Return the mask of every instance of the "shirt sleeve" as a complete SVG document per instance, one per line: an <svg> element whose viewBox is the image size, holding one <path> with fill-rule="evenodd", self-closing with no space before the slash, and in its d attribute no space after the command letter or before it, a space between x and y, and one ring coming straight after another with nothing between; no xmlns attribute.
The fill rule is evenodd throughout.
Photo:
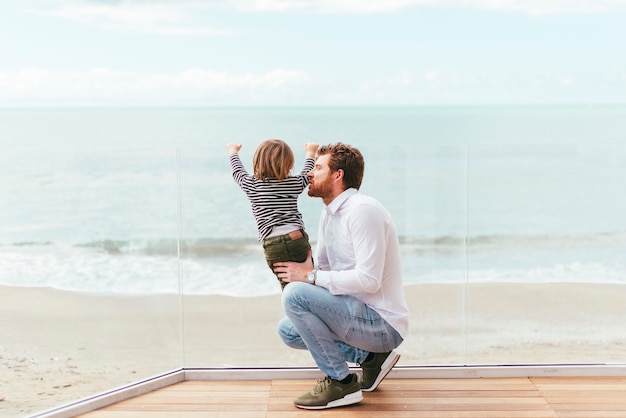
<svg viewBox="0 0 626 418"><path fill-rule="evenodd" d="M233 177L235 181L244 191L252 187L253 177L245 169L240 159L239 154L235 153L230 155L230 163Z"/></svg>
<svg viewBox="0 0 626 418"><path fill-rule="evenodd" d="M353 247L347 251L353 253L352 263L339 270L331 270L332 266L320 263L320 270L317 274L317 284L328 289L333 294L376 293L381 287L385 262L387 242L387 227L384 215L379 208L370 204L361 204L352 211L349 217L345 219ZM320 262L324 260L325 249L323 244L320 249Z"/></svg>
<svg viewBox="0 0 626 418"><path fill-rule="evenodd" d="M300 172L300 176L304 177L305 183L306 184L308 184L308 173L314 168L315 164L315 159L311 158L306 158L303 165L302 171Z"/></svg>

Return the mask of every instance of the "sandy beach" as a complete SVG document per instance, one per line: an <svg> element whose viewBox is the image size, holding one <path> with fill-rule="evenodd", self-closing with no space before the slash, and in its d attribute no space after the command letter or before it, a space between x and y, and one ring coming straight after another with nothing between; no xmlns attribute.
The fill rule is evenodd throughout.
<svg viewBox="0 0 626 418"><path fill-rule="evenodd" d="M237 298L221 296L185 296L183 300L175 295L125 296L83 294L42 288L0 287L0 416L17 417L28 415L181 367L254 367L315 366L307 352L292 350L284 346L275 332L276 322L283 316L279 295L250 298ZM465 287L453 284L425 284L406 287L411 313L411 335L398 350L402 355L399 366L482 364L507 364L626 363L626 328L622 325L626 312L626 285L558 284L475 284Z"/></svg>

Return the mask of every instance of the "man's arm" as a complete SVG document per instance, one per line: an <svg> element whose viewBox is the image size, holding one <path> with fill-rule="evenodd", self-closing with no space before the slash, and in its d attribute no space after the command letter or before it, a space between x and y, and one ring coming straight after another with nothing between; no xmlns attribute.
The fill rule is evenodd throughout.
<svg viewBox="0 0 626 418"><path fill-rule="evenodd" d="M328 288L331 293L338 294L373 293L379 290L382 282L387 246L387 226L384 215L379 207L369 204L362 204L354 209L347 221L350 234L352 249L346 253L352 253L353 257L350 264L340 270L320 271L317 275L317 283L321 286Z"/></svg>
<svg viewBox="0 0 626 418"><path fill-rule="evenodd" d="M285 282L295 282L297 281L306 282L306 274L313 270L313 266L312 251L310 250L306 260L302 263L294 262L278 262L274 263L274 269L275 273L278 273L278 277Z"/></svg>
<svg viewBox="0 0 626 418"><path fill-rule="evenodd" d="M375 293L381 287L386 255L388 226L384 215L378 207L366 204L355 210L348 221L352 236L354 259L351 267L344 270L326 270L318 265L316 284L326 288L333 294ZM306 274L314 268L310 252L308 258L304 263L290 262L280 262L274 264L274 269L284 281L305 281ZM323 251L318 250L318 257L322 258Z"/></svg>

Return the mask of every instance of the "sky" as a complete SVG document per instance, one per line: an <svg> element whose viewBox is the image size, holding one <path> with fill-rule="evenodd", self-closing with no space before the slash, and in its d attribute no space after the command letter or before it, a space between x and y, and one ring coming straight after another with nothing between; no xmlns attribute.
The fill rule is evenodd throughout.
<svg viewBox="0 0 626 418"><path fill-rule="evenodd" d="M475 105L626 104L626 0L237 0L173 1L159 0L109 1L81 0L0 0L0 107L197 106L460 106Z"/></svg>

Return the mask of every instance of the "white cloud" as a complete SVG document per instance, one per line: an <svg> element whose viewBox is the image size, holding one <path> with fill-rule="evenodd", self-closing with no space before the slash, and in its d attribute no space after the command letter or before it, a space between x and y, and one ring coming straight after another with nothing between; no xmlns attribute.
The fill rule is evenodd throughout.
<svg viewBox="0 0 626 418"><path fill-rule="evenodd" d="M203 100L210 103L216 99L227 102L246 103L252 97L271 99L288 95L295 85L299 86L306 85L310 80L308 75L302 71L279 68L260 74L255 73L235 74L192 68L173 74L164 74L160 73L146 74L116 71L104 68L95 68L82 72L54 72L36 68L30 68L14 73L0 73L0 95L3 99L0 104L10 106L14 103L45 101L53 100L60 103L79 102L89 101L96 104L100 101L115 100L120 103L133 103L150 104L153 99L163 100L168 103L175 104L190 100Z"/></svg>
<svg viewBox="0 0 626 418"><path fill-rule="evenodd" d="M434 3L436 0L293 0L289 1L279 0L233 0L229 3L237 10L251 12L259 11L284 12L302 12L325 13L371 13L396 11L405 7L417 4L427 4Z"/></svg>
<svg viewBox="0 0 626 418"><path fill-rule="evenodd" d="M48 77L49 72L45 70L37 68L28 68L16 73L0 73L0 91L10 92L11 91L15 92L30 91L38 89L43 81Z"/></svg>
<svg viewBox="0 0 626 418"><path fill-rule="evenodd" d="M401 86L399 87L407 86L411 86L414 82L413 77L408 70L403 68L397 76L394 76L388 79L388 84L391 86Z"/></svg>
<svg viewBox="0 0 626 418"><path fill-rule="evenodd" d="M215 0L209 1L185 0L177 2L160 0L124 0L117 2L104 2L85 0L40 2L31 8L30 12L54 17L93 26L104 30L151 33L171 35L231 35L240 31L232 28L218 27L198 21L198 16L217 9L248 13L265 12L288 13L349 14L365 14L397 12L407 8L424 7L454 9L474 9L492 11L522 13L534 15L549 15L579 13L606 13L626 10L626 0Z"/></svg>
<svg viewBox="0 0 626 418"><path fill-rule="evenodd" d="M578 14L583 13L602 13L626 10L626 1L622 0L525 0L521 1L517 0L472 0L467 2L469 7L486 10L502 11L507 12L517 12L535 15ZM459 0L450 0L445 2L457 6L462 6L463 1Z"/></svg>
<svg viewBox="0 0 626 418"><path fill-rule="evenodd" d="M575 77L569 76L563 76L559 81L561 85L567 86L574 85L577 81Z"/></svg>
<svg viewBox="0 0 626 418"><path fill-rule="evenodd" d="M617 68L613 68L611 69L610 69L609 73L606 78L607 81L611 83L617 82L621 82L626 83L626 69L622 70L616 69Z"/></svg>
<svg viewBox="0 0 626 418"><path fill-rule="evenodd" d="M204 7L194 3L182 3L150 1L125 1L117 3L99 3L87 1L73 1L56 3L51 6L47 4L43 7L29 9L30 13L54 17L96 27L104 30L152 33L171 35L230 35L236 32L231 29L208 27L195 21L194 12Z"/></svg>
<svg viewBox="0 0 626 418"><path fill-rule="evenodd" d="M626 72L622 69L611 69L604 73L586 74L573 74L565 72L508 73L468 73L436 69L420 72L401 69L396 74L374 77L333 77L329 79L315 78L302 71L278 67L265 72L228 73L196 68L189 68L176 73L144 73L117 71L106 68L93 68L87 71L56 72L38 68L28 68L18 72L0 72L0 107L52 105L127 106L244 105L348 105L361 104L365 105L460 104L496 104L502 101L536 103L571 101L621 102L626 84Z"/></svg>
<svg viewBox="0 0 626 418"><path fill-rule="evenodd" d="M432 82L437 80L438 76L437 72L431 70L424 74L423 79L427 82Z"/></svg>
<svg viewBox="0 0 626 418"><path fill-rule="evenodd" d="M241 11L254 12L301 12L324 13L348 13L353 14L394 12L410 7L424 6L442 8L462 8L523 13L535 15L544 15L570 13L590 13L609 12L619 10L626 10L626 0L620 0L289 0L230 0L230 7Z"/></svg>

